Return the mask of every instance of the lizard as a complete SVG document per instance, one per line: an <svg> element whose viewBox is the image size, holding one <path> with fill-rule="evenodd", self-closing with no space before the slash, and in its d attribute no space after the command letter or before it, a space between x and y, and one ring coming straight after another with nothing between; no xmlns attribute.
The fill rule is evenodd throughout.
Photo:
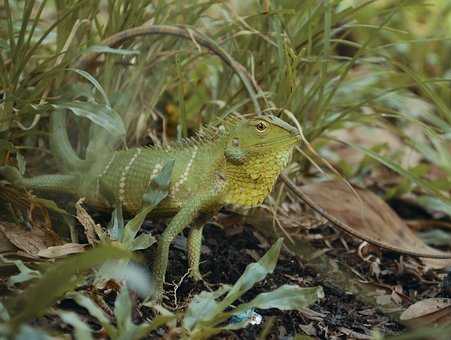
<svg viewBox="0 0 451 340"><path fill-rule="evenodd" d="M288 162L295 145L300 142L300 131L274 115L259 115L239 116L233 115L225 119L219 127L209 126L194 137L167 147L159 146L141 147L115 151L97 159L89 164L79 162L79 168L74 168L67 174L44 175L33 177L22 177L16 168L9 166L0 168L0 175L15 185L34 190L62 192L85 198L90 205L112 208L118 204L131 214L136 213L146 205L145 194L153 180L168 162L173 163L168 195L149 215L154 216L170 214L174 216L160 237L153 266L155 286L155 301L162 298L164 281L168 263L169 247L174 238L188 226L192 226L188 238L188 261L191 275L196 281L201 278L199 267L204 216L214 215L222 207L229 204L247 207L260 205L270 192L277 178ZM64 115L61 111L55 111L53 116Z"/></svg>

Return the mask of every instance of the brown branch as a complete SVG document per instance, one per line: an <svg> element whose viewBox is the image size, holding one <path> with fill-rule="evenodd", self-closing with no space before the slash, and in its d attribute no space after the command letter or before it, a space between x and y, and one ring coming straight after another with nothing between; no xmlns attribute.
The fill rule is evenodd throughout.
<svg viewBox="0 0 451 340"><path fill-rule="evenodd" d="M144 25L119 32L102 41L101 45L112 47L117 47L126 41L140 36L155 35L169 35L191 40L195 45L204 47L217 56L237 74L247 91L254 105L256 114L261 114L261 109L258 100L256 89L258 90L259 88L254 79L241 64L236 61L222 48L211 39L190 27L184 26L156 25L144 24ZM86 70L96 61L101 52L94 52L84 56L76 63L75 68Z"/></svg>
<svg viewBox="0 0 451 340"><path fill-rule="evenodd" d="M408 255L426 258L449 259L451 258L451 254L442 254L444 255L423 253L407 250L406 250L389 245L383 243L377 240L370 239L367 235L357 231L342 221L331 215L319 206L306 195L287 175L281 173L281 177L283 181L295 195L307 205L330 222L336 227L355 237L365 241L373 245L395 252Z"/></svg>

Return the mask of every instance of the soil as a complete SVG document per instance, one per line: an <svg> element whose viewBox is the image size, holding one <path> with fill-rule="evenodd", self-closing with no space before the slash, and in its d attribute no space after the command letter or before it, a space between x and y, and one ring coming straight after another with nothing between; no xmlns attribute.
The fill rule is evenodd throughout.
<svg viewBox="0 0 451 340"><path fill-rule="evenodd" d="M335 275L324 275L312 261L308 261L287 251L282 251L275 271L248 291L237 304L249 301L259 293L273 290L284 284L294 284L304 287L322 286L326 297L303 311L256 310L263 318L259 325L250 325L241 330L221 333L214 339L255 339L264 336L268 339L291 339L297 335L306 335L320 339L368 339L376 332L383 335L396 335L406 330L384 307L395 304L400 310L417 301L427 297L444 297L450 295L450 275L443 277L434 272L421 271L415 259L372 249L371 262L358 252L359 242L338 232L326 223L303 233L311 237L307 243L327 261L350 269L353 274L347 277L348 282L366 282L378 302L371 302L358 293L350 293L341 277L335 281ZM186 238L187 232L177 237L170 249L169 264L166 279L164 307L172 311L181 312L188 306L194 296L202 291L216 289L223 284L233 284L243 273L247 265L258 260L268 249L271 242L256 231L256 227L245 223L240 217L236 217L232 227L220 219L218 224L208 224L204 229L204 240L200 267L204 281L194 282L187 274ZM62 300L57 308L74 311L90 324L98 337L105 335L100 325L85 311L71 300ZM33 325L49 330L54 329L67 333L71 333L71 327L64 324L53 314L34 320ZM92 295L103 296L105 310L111 317L118 289L114 285ZM134 309L134 323L140 323L153 318L154 313L150 308L142 307ZM157 235L165 229L165 221L146 221L141 230ZM160 328L148 338L159 338L168 334L168 328ZM150 265L155 247L142 252ZM110 219L105 215L93 213L95 221ZM90 286L81 288L89 294ZM135 306L141 306L137 297ZM222 228L217 225L227 226Z"/></svg>
<svg viewBox="0 0 451 340"><path fill-rule="evenodd" d="M376 330L385 335L397 334L403 330L403 326L377 310L374 306L364 304L354 296L332 285L322 282L320 277L305 263L301 263L298 258L285 253L280 256L275 271L245 294L240 302L247 302L260 293L272 290L284 284L297 284L304 287L322 286L325 293L325 298L304 311L283 312L275 309L271 310L257 310L264 317L261 325L251 325L242 330L216 336L217 339L229 338L234 339L255 339L263 332L266 322L272 322L268 339L283 339L306 333L320 339L329 339L333 337L360 338L369 338L372 332ZM206 287L204 282L194 282L187 276L180 282L187 271L187 263L185 246L186 242L186 235L179 236L170 250L170 262L168 267L165 306L171 309L180 310L186 307L194 295L208 288L213 289L224 283L233 284L241 275L248 264L254 262L266 252L267 247L261 244L262 238L248 225L244 226L241 233L230 235L217 226L209 225L204 229L204 247L202 257L201 272L210 287Z"/></svg>

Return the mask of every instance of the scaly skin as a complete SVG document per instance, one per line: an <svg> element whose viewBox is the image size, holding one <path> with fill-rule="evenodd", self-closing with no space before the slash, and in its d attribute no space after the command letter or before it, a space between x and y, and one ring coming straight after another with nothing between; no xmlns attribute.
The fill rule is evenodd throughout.
<svg viewBox="0 0 451 340"><path fill-rule="evenodd" d="M230 204L252 207L261 203L270 192L277 177L287 163L294 145L299 142L299 135L296 129L274 116L252 116L247 118L233 117L225 120L221 127L208 129L203 136L180 143L168 148L136 148L124 151L117 151L98 159L88 166L83 163L83 170L65 175L47 175L30 178L20 178L11 168L0 170L3 175L19 185L32 189L71 193L79 197L85 197L90 204L110 208L119 205L131 213L136 213L146 204L143 197L153 179L168 161L175 160L170 183L169 194L150 215L158 215L172 213L176 214L159 240L157 254L153 268L156 284L156 300L162 297L164 279L167 267L169 247L176 235L189 225L194 225L188 239L188 258L191 269L191 275L196 279L200 279L199 262L202 238L202 217L212 215L225 205Z"/></svg>

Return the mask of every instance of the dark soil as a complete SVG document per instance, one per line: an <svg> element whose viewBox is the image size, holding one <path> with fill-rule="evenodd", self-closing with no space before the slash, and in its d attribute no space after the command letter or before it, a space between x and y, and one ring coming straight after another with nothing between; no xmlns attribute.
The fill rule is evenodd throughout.
<svg viewBox="0 0 451 340"><path fill-rule="evenodd" d="M379 312L372 306L365 305L354 296L321 281L318 275L307 264L303 264L295 257L285 253L281 255L277 266L274 272L244 295L242 302L249 301L259 293L272 290L284 284L297 284L305 287L322 286L325 293L325 298L304 312L284 312L277 310L261 310L257 312L263 316L263 322L259 325L253 325L232 334L221 334L215 338L255 339L262 332L266 322L273 321L269 338L278 339L299 334L305 334L303 329L307 329L310 335L322 339L327 339L333 336L339 336L363 338L370 336L371 332L377 329L382 334L397 334L403 329L401 325ZM204 235L204 248L202 256L201 272L211 288L215 288L224 283L232 284L241 276L247 265L255 261L264 254L267 248L262 246L251 226L245 226L240 234L229 235L217 226L210 225L205 228ZM201 282L193 282L187 275L180 284L181 278L187 273L187 263L185 247L186 236L180 236L174 243L170 253L170 261L167 277L166 293L167 297L165 304L172 309L183 309L191 300L192 296L208 288ZM174 295L174 288L177 283L178 287L176 291L177 301Z"/></svg>
<svg viewBox="0 0 451 340"><path fill-rule="evenodd" d="M215 339L256 339L264 333L268 339L288 339L296 335L307 335L321 339L368 339L375 330L384 335L398 334L405 330L391 315L385 312L378 303L370 302L358 294L351 294L344 285L324 276L312 263L283 251L274 272L257 284L249 291L236 304L249 301L259 293L273 290L284 284L294 284L304 287L322 286L325 294L324 299L302 311L256 310L264 318L260 325L251 325L242 330L219 334ZM164 306L170 310L181 312L188 306L194 296L202 291L215 289L224 284L233 284L243 273L247 265L258 260L269 248L270 242L256 231L255 227L243 223L239 216L231 228L230 224L223 229L211 223L204 228L204 241L202 253L201 271L205 281L195 282L187 275L186 237L187 231L176 239L171 246L166 281ZM309 231L299 232L312 235L315 233L321 237L308 241L315 251L327 251L323 256L329 261L347 266L356 274L348 278L349 282L364 281L377 288L372 288L376 295L377 289L385 289L389 292L385 297L397 299L397 305L403 308L425 297L448 296L446 282L451 281L449 277L445 277L445 287L434 272L423 272L415 266L415 259L373 250L373 257L377 259L379 271L375 270L372 262L366 261L357 253L358 242L342 234L325 224ZM71 300L63 300L58 304L58 308L73 311L80 315L100 337L105 335L97 321L84 310ZM114 285L101 291L93 292L92 296L98 296L103 302L105 311L114 319L112 312L119 287ZM48 329L57 329L66 333L71 331L71 327L66 325L53 314L34 320L33 324ZM134 310L134 322L140 323L153 318L154 313L150 308L142 307ZM158 235L165 229L164 221L146 221L143 226L143 231ZM161 328L148 338L160 338L170 330ZM104 226L110 217L94 212L95 221L102 220ZM143 252L150 265L155 245L150 250ZM82 287L88 295L91 287ZM400 266L400 261L408 265ZM220 224L227 224L220 220Z"/></svg>

